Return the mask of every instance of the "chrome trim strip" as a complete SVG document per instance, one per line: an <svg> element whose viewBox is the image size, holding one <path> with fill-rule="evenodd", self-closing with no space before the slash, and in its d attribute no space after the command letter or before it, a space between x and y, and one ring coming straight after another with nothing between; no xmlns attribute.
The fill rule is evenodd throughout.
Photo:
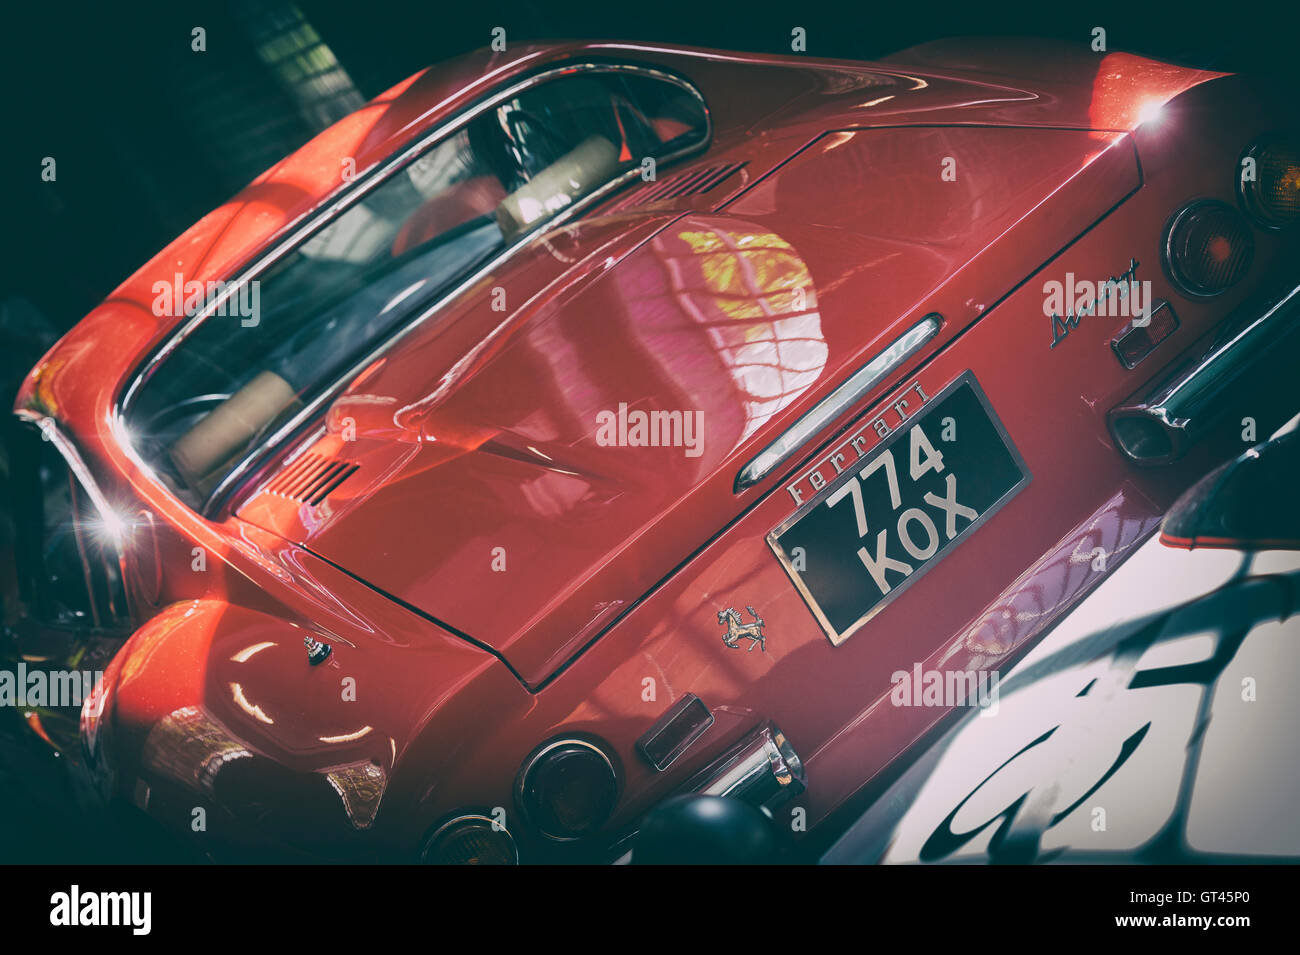
<svg viewBox="0 0 1300 955"><path fill-rule="evenodd" d="M1168 463L1180 457L1214 416L1223 393L1247 374L1253 364L1278 347L1288 333L1295 333L1300 317L1300 285L1297 285L1259 315L1213 342L1203 354L1178 368L1154 387L1111 410L1107 421L1118 449L1136 463L1151 465ZM1153 453L1143 453L1142 437L1157 438Z"/></svg>
<svg viewBox="0 0 1300 955"><path fill-rule="evenodd" d="M163 486L154 469L141 458L131 444L124 418L139 390L160 365L202 322L207 320L227 299L357 202L443 140L509 98L559 76L580 72L628 72L652 77L679 87L698 100L705 117L704 137L699 142L657 159L663 165L707 149L713 138L712 115L700 91L685 78L664 70L637 64L575 61L549 67L492 94L434 129L333 196L325 207L312 211L287 236L229 280L221 293L152 352L135 372L113 408L109 424L130 460L155 483ZM257 460L275 450L357 375L450 302L547 231L559 227L639 176L640 169L634 167L528 232L461 282L435 303L371 350L274 432L257 443L257 449L244 456L210 494L198 511L209 518L226 500Z"/></svg>
<svg viewBox="0 0 1300 955"><path fill-rule="evenodd" d="M829 395L802 416L780 436L746 464L736 475L733 491L739 493L763 480L824 428L861 400L891 372L937 335L943 322L939 313L931 313L913 326L844 382Z"/></svg>

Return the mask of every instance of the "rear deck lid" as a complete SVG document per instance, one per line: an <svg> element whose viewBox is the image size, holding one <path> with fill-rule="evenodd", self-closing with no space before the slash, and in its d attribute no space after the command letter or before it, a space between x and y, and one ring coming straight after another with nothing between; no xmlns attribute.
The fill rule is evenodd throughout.
<svg viewBox="0 0 1300 955"><path fill-rule="evenodd" d="M326 434L305 451L329 461L326 480L303 498L290 480L273 474L242 504L239 516L279 533L502 654L526 683L539 685L772 487L848 419L841 415L765 481L737 495L733 484L740 469L846 378L930 312L944 317L939 334L859 402L857 412L931 356L1140 186L1136 156L1127 134L988 126L831 131L720 209L618 226L620 215L594 221L557 238L541 240L454 308L454 317L410 336L333 405ZM492 288L507 288L513 312L494 310Z"/></svg>

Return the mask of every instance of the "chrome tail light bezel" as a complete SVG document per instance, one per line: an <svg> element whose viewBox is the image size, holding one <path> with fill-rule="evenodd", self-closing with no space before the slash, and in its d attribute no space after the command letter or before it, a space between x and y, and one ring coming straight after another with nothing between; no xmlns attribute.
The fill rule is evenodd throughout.
<svg viewBox="0 0 1300 955"><path fill-rule="evenodd" d="M1237 208L1222 200L1210 198L1198 198L1185 203L1166 221L1161 240L1161 265L1166 276L1179 292L1192 300L1206 300L1218 297L1237 285L1246 277L1254 263L1255 244L1249 221ZM1177 231L1191 215L1210 208L1218 209L1241 219L1242 233L1248 245L1248 260L1241 272L1233 281L1218 289L1208 289L1191 281L1178 266L1174 245Z"/></svg>

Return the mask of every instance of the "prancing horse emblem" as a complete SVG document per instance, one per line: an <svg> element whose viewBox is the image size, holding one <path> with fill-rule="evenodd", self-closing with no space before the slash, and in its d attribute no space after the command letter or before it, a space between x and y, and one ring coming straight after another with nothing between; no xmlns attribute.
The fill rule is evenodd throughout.
<svg viewBox="0 0 1300 955"><path fill-rule="evenodd" d="M722 637L724 644L730 648L739 649L738 638L747 638L752 640L747 650L751 651L756 646L760 646L761 652L765 652L765 636L763 630L765 623L752 606L747 606L747 610L754 619L753 624L743 624L741 614L733 608L729 607L717 613L718 623L728 625L727 631Z"/></svg>

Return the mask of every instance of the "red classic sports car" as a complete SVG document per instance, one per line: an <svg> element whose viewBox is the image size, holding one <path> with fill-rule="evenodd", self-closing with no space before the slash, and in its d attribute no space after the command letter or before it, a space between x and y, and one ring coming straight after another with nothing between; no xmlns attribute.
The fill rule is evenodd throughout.
<svg viewBox="0 0 1300 955"><path fill-rule="evenodd" d="M765 809L793 857L834 828L952 711L970 704L1148 536L1188 484L1269 433L1296 411L1300 157L1295 120L1279 92L1235 76L1046 43L946 41L866 64L612 43L533 46L470 56L416 75L314 139L167 246L58 343L24 381L16 409L61 450L86 502L79 539L110 556L95 592L133 630L81 712L84 761L101 796L144 811L212 858L301 858L447 863L625 859L648 814L675 794L726 795Z"/></svg>

